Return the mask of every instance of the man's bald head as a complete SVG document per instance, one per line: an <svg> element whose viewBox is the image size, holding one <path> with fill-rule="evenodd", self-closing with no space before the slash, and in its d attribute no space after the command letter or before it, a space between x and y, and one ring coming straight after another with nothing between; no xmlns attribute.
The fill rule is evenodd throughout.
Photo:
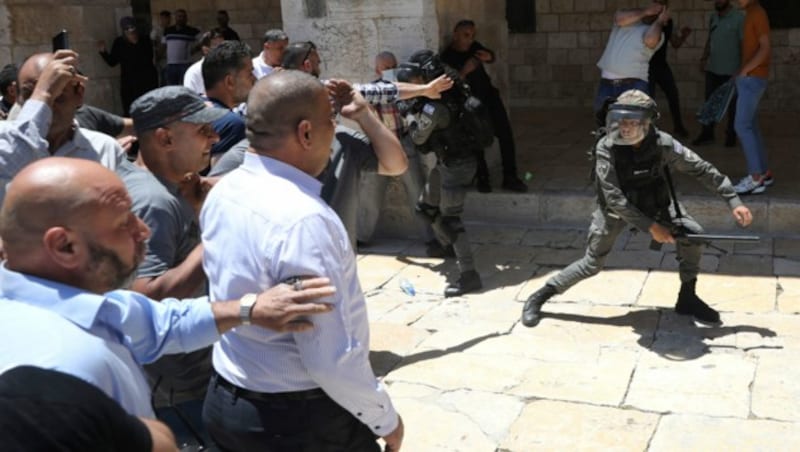
<svg viewBox="0 0 800 452"><path fill-rule="evenodd" d="M23 103L32 95L35 85L47 64L53 60L54 56L52 53L41 53L33 55L26 60L21 67L18 74L18 86L20 86L20 103Z"/></svg>
<svg viewBox="0 0 800 452"><path fill-rule="evenodd" d="M320 96L327 96L327 91L317 78L301 71L292 70L274 72L258 81L249 94L247 108L246 133L252 147L256 149L267 149L285 140L294 133L298 123L303 119L313 116L319 103L314 101Z"/></svg>
<svg viewBox="0 0 800 452"><path fill-rule="evenodd" d="M114 197L127 196L124 185L114 173L95 162L83 159L52 157L30 164L17 174L9 185L0 214L0 235L3 239L6 252L11 260L16 251L27 252L41 245L41 236L48 229L55 226L70 227L79 219L85 216L88 208L105 200L113 201Z"/></svg>

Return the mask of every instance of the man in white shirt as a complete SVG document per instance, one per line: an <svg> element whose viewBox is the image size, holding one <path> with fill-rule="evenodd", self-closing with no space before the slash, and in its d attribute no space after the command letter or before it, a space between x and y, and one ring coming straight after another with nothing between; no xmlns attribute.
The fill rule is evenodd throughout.
<svg viewBox="0 0 800 452"><path fill-rule="evenodd" d="M376 438L383 437L390 451L399 451L403 435L403 424L382 384L374 376L369 361L369 336L366 303L357 278L355 256L342 222L320 196L321 184L316 178L328 164L335 125L329 97L324 86L314 77L298 71L282 71L258 81L248 98L247 135L251 145L241 166L220 180L208 196L200 215L204 251L203 262L210 284L210 297L214 301L255 292L274 283L316 274L326 274L338 291L325 301L335 305L335 315L324 314L314 318L314 330L309 334L274 334L244 326L228 333L214 346L213 361L215 373L204 406L204 423L214 439L224 450L319 450L380 451Z"/></svg>
<svg viewBox="0 0 800 452"><path fill-rule="evenodd" d="M202 64L209 52L224 41L223 33L218 29L214 29L203 34L201 41L201 49L203 57L189 67L184 75L183 82L183 86L204 97L205 93L204 79L202 73Z"/></svg>
<svg viewBox="0 0 800 452"><path fill-rule="evenodd" d="M283 31L279 29L271 29L264 34L263 43L263 50L257 57L253 58L253 73L258 80L272 72L273 69L281 65L283 54L289 42L287 34Z"/></svg>

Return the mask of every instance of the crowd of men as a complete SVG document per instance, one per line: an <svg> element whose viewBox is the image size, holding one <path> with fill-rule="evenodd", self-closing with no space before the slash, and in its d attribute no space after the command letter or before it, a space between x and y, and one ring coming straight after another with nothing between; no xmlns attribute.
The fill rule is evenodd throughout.
<svg viewBox="0 0 800 452"><path fill-rule="evenodd" d="M0 413L9 419L2 430L4 445L81 450L175 450L176 444L232 450L318 451L323 450L378 451L381 437L387 451L399 451L404 437L403 422L369 364L369 332L366 303L358 281L355 257L358 244L372 240L388 178L399 175L430 256L456 258L459 272L444 289L444 296L459 296L482 288L461 217L466 190L476 178L479 191L491 191L484 151L497 137L502 158L504 189L522 193L528 189L517 175L513 135L505 108L483 65L494 62L495 53L475 40L476 23L465 19L455 24L452 43L440 54L422 49L402 64L388 51L375 56L375 81L363 84L321 78L321 53L312 41L292 42L282 30L268 30L256 56L230 27L227 11L218 12L218 27L206 33L188 25L187 11L177 10L173 26L166 10L150 36L142 36L131 17L121 20L122 33L109 52L101 42L97 47L107 64L121 64L123 117L84 104L88 80L79 70L81 57L71 49L32 55L19 68L0 71L0 112L13 118L0 123L0 206ZM540 322L542 305L553 295L598 272L626 223L649 233L657 243L677 243L682 285L675 310L705 324L720 324L720 315L694 293L701 247L680 237L681 231L701 229L673 197L669 169L688 172L724 198L742 227L753 220L729 179L657 126L658 108L647 93L647 59L665 41L660 29L669 17L665 1L658 0L646 8L619 12L600 66L603 72L595 106L605 130L595 149L598 199L585 257L551 279L525 303L521 322L530 328ZM738 79L740 101L764 86ZM741 78L761 77L761 62L746 62ZM755 165L751 180L766 185L766 166ZM421 164L424 152L435 156L432 169ZM360 131L341 125L340 117L354 122ZM758 2L739 0L757 12ZM36 435L37 428L48 428L49 435Z"/></svg>

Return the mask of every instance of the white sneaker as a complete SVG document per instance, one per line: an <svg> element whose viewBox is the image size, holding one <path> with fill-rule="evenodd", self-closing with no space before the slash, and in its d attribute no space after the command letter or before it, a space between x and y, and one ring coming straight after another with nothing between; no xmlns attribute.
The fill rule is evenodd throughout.
<svg viewBox="0 0 800 452"><path fill-rule="evenodd" d="M763 182L763 179L758 181L754 180L750 174L740 180L734 187L735 192L740 195L745 194L759 194L764 192L766 188Z"/></svg>

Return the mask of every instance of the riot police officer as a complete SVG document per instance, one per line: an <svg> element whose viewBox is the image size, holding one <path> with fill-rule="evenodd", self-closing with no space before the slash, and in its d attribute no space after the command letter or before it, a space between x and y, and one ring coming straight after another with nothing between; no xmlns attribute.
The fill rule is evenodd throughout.
<svg viewBox="0 0 800 452"><path fill-rule="evenodd" d="M728 204L736 221L744 228L752 222L751 212L740 200L727 177L669 135L657 129L653 124L658 117L657 104L648 96L639 90L630 90L621 94L609 108L606 115L605 134L595 145L595 167L598 208L594 211L588 235L585 255L548 280L545 285L527 299L522 310L522 323L529 328L535 326L540 320L542 305L556 293L562 293L578 282L599 272L618 235L629 225L650 233L654 241L660 243L676 243L681 285L675 309L676 313L691 316L700 323L710 325L721 325L719 313L699 298L694 291L703 245L673 235L676 226L698 234L702 229L682 208L674 197L669 170L675 170L694 176L706 187L717 192Z"/></svg>
<svg viewBox="0 0 800 452"><path fill-rule="evenodd" d="M419 98L411 108L409 133L412 141L421 153L436 153L437 163L430 173L416 210L430 223L435 236L445 249L453 248L460 272L459 278L449 283L444 292L445 297L452 297L480 289L482 285L480 277L475 269L473 257L461 218L467 189L476 173L477 155L493 137L489 120L484 114L480 101L470 95L468 86L459 80L457 73L451 70L447 73L456 81L453 89L442 93L442 98L437 100ZM407 64L401 65L397 80L415 83L426 83L443 74L447 69L433 52L427 50L416 52Z"/></svg>

